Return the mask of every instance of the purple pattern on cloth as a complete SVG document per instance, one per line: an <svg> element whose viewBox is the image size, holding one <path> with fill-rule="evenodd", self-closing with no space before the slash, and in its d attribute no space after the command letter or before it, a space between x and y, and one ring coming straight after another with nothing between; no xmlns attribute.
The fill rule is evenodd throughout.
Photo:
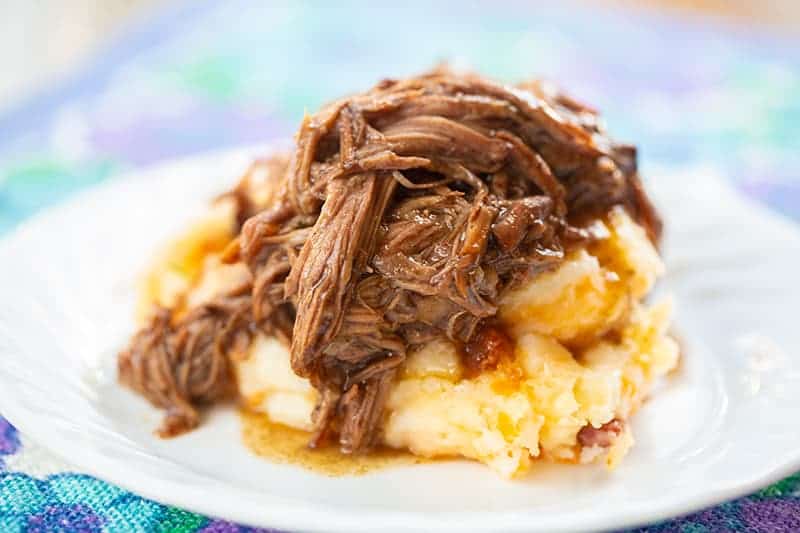
<svg viewBox="0 0 800 533"><path fill-rule="evenodd" d="M245 110L210 109L199 107L184 111L181 115L164 119L140 120L117 129L106 126L102 126L92 133L91 141L95 149L112 158L127 159L130 164L137 166L149 164L160 160L182 156L199 151L219 150L233 145L262 143L285 135L291 129L280 118L249 113ZM237 127L235 132L231 131L226 134L213 130L212 125L221 123L236 123ZM185 126L189 117L195 117L197 128L187 132ZM136 153L130 153L130 145L136 145Z"/></svg>
<svg viewBox="0 0 800 533"><path fill-rule="evenodd" d="M697 531L703 533L712 531L716 533L742 531L742 523L737 519L733 503L727 503L719 506L701 511L683 518L679 518L664 524L633 530L629 533L684 533Z"/></svg>
<svg viewBox="0 0 800 533"><path fill-rule="evenodd" d="M0 417L0 472L4 467L3 457L16 453L20 447L20 443L18 434L15 428L7 421L4 418Z"/></svg>
<svg viewBox="0 0 800 533"><path fill-rule="evenodd" d="M218 520L214 520L197 532L200 533L279 533L278 530L255 528L233 524L229 522Z"/></svg>
<svg viewBox="0 0 800 533"><path fill-rule="evenodd" d="M775 531L800 532L800 497L796 496L783 499L779 498L761 499L744 499L739 506L739 515L745 530L754 532L761 531Z"/></svg>
<svg viewBox="0 0 800 533"><path fill-rule="evenodd" d="M83 533L101 533L105 520L86 505L75 504L73 505L47 505L41 512L29 516L27 520L27 533L66 533L70 532Z"/></svg>

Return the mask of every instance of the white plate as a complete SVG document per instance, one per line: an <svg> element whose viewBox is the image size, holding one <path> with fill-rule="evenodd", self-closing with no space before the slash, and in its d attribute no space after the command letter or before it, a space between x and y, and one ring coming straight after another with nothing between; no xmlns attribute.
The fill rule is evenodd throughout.
<svg viewBox="0 0 800 533"><path fill-rule="evenodd" d="M800 235L792 224L744 200L707 172L661 173L648 181L669 222L667 287L676 295L678 327L686 347L682 370L648 402L632 421L638 443L620 468L609 474L603 468L539 465L524 480L504 481L482 465L465 462L438 463L380 471L361 477L327 478L292 466L275 465L250 455L240 442L237 416L229 409L216 409L200 429L182 438L164 441L151 436L160 413L114 383L114 357L132 329L134 279L149 261L151 250L203 209L208 199L232 183L253 153L249 149L188 159L110 181L32 219L0 244L0 412L29 436L84 470L147 497L207 514L250 524L297 530L430 530L557 531L602 529L634 525L688 512L749 492L800 468L800 325L795 307L800 301Z"/></svg>

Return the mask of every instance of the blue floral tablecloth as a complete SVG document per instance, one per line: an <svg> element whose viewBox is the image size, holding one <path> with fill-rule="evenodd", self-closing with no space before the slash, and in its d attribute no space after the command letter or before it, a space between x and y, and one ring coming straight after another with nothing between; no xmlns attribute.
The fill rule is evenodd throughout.
<svg viewBox="0 0 800 533"><path fill-rule="evenodd" d="M406 0L387 8L371 2L291 3L232 0L193 2L172 7L128 32L85 67L0 117L0 236L38 210L118 172L184 154L283 137L291 132L304 111L340 94L366 88L381 77L416 73L444 60L510 81L535 75L551 78L603 110L614 135L640 145L643 167L705 165L728 177L743 191L791 217L800 219L800 41L770 37L731 27L715 27L639 13L606 11L567 3L556 7L521 1L479 2ZM77 472L54 458L0 417L0 531L245 531L249 529L158 504ZM643 528L646 532L800 531L800 473L752 495L684 518Z"/></svg>

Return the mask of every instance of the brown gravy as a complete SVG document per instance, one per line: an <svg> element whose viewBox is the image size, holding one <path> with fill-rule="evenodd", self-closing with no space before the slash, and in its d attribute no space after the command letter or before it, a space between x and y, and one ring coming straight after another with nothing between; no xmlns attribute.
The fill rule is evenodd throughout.
<svg viewBox="0 0 800 533"><path fill-rule="evenodd" d="M363 455L346 455L341 453L337 447L331 446L320 449L311 449L307 446L309 433L272 422L264 415L241 409L240 414L243 441L247 448L257 455L276 463L297 465L317 473L329 476L355 476L390 467L403 466L425 463L431 460L416 456L408 452L385 448L379 448Z"/></svg>

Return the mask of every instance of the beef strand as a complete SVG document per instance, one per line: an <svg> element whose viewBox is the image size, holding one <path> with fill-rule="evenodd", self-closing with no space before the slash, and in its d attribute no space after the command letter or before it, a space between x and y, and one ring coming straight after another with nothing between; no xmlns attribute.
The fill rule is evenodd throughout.
<svg viewBox="0 0 800 533"><path fill-rule="evenodd" d="M231 357L244 356L252 336L249 287L198 306L174 324L173 312L162 308L154 314L150 324L135 335L127 349L120 354L118 361L118 373L122 382L146 397L155 405L166 409L167 414L157 433L164 437L175 436L197 426L200 418L194 405L213 402L231 396L235 391L230 362Z"/></svg>

